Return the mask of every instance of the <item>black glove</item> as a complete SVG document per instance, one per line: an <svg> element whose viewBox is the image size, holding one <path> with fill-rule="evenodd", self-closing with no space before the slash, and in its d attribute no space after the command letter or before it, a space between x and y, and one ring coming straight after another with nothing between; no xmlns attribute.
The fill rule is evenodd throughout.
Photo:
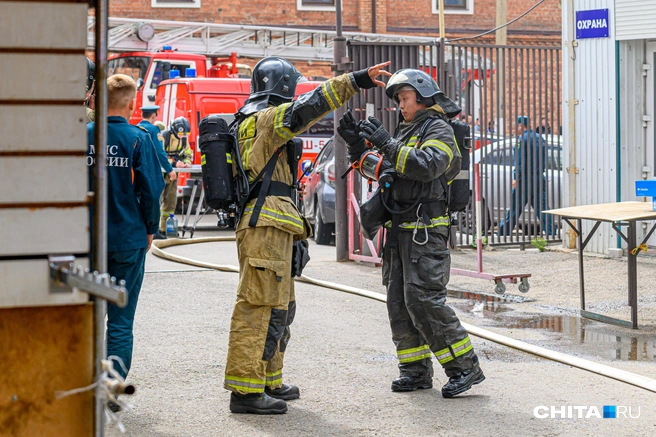
<svg viewBox="0 0 656 437"><path fill-rule="evenodd" d="M360 131L359 135L363 138L368 141L376 148L382 152L386 149L391 139L390 135L383 126L381 121L380 121L374 117L369 117L369 120L363 120L358 123L358 127Z"/></svg>
<svg viewBox="0 0 656 437"><path fill-rule="evenodd" d="M337 129L340 136L346 141L349 158L349 162L353 163L359 160L362 154L366 151L367 147L364 139L359 136L359 131L351 110L348 110L340 120Z"/></svg>
<svg viewBox="0 0 656 437"><path fill-rule="evenodd" d="M363 69L353 73L354 79L359 88L364 89L371 89L377 86L375 82L371 78L368 73L368 69Z"/></svg>
<svg viewBox="0 0 656 437"><path fill-rule="evenodd" d="M298 241L294 241L293 245L292 266L291 276L301 276L304 268L310 259L308 247L309 247L307 240L300 240Z"/></svg>

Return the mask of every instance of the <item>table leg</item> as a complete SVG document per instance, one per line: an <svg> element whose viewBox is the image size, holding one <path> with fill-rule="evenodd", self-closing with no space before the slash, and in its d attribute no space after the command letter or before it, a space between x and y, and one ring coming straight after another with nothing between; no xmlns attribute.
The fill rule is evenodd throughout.
<svg viewBox="0 0 656 437"><path fill-rule="evenodd" d="M633 329L638 329L637 306L637 252L634 256L631 252L637 245L636 226L636 221L630 221L628 227L628 262L627 260L628 268L628 281L629 303L631 307L631 320Z"/></svg>
<svg viewBox="0 0 656 437"><path fill-rule="evenodd" d="M578 238L579 254L579 268L580 290L580 294L581 310L585 310L585 301L584 278L584 272L583 255L584 245L582 233L582 220L577 218Z"/></svg>

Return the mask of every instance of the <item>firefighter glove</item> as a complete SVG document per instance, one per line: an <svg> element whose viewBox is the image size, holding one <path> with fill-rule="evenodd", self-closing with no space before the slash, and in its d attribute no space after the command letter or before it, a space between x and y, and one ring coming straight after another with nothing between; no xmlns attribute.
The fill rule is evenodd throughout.
<svg viewBox="0 0 656 437"><path fill-rule="evenodd" d="M310 260L309 251L309 245L307 240L301 240L293 242L292 265L291 277L297 276L300 277L304 268Z"/></svg>
<svg viewBox="0 0 656 437"><path fill-rule="evenodd" d="M368 120L363 120L358 123L358 127L360 131L359 135L370 143L381 152L385 150L389 144L391 139L390 135L383 126L381 121L380 121L374 117L369 117Z"/></svg>
<svg viewBox="0 0 656 437"><path fill-rule="evenodd" d="M357 162L362 154L366 151L367 147L364 139L359 136L359 131L355 120L351 111L349 109L340 120L337 129L340 136L346 141L349 161L351 163Z"/></svg>

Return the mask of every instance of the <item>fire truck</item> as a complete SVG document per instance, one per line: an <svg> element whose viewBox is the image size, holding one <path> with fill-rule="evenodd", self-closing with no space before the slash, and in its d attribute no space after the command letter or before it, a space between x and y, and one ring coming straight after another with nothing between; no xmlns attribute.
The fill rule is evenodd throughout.
<svg viewBox="0 0 656 437"><path fill-rule="evenodd" d="M193 72L188 71L185 77L164 80L159 83L153 103L160 106L159 119L166 127L177 117L183 116L189 120L191 129L189 137L189 143L193 153L193 164L200 166L200 152L198 144L198 126L204 117L215 114L221 116L230 124L234 119L234 115L245 102L250 93L250 79L242 78L193 78ZM298 137L303 140L303 154L299 167L299 175L301 175L303 166L313 162L321 149L330 139L333 134L333 117L331 113ZM188 201L194 182L190 179L190 174L180 173L178 183L178 198L185 203ZM321 84L317 81L308 81L297 84L296 96L312 90Z"/></svg>
<svg viewBox="0 0 656 437"><path fill-rule="evenodd" d="M246 65L237 63L237 54L233 53L227 58L209 58L201 54L183 53L175 50L170 46L164 46L162 50L147 52L129 52L117 54L110 57L108 61L108 75L120 73L133 77L138 87L136 105L129 122L136 125L141 119L141 107L145 105L151 105L155 103L157 89L159 84L170 77L179 77L183 78L190 74L194 77L204 77L223 78L245 76L250 76L250 68Z"/></svg>

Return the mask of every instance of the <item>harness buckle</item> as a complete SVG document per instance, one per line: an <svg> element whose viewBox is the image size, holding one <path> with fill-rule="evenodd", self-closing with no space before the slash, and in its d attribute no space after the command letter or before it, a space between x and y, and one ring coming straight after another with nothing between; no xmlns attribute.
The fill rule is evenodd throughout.
<svg viewBox="0 0 656 437"><path fill-rule="evenodd" d="M422 246L427 244L429 238L428 233L428 229L426 225L423 221L422 216L420 212L423 204L420 203L417 207L416 214L417 218L413 232L413 236L412 239L415 244ZM417 241L416 237L419 229L420 221L424 226L424 232L425 238L423 242Z"/></svg>

